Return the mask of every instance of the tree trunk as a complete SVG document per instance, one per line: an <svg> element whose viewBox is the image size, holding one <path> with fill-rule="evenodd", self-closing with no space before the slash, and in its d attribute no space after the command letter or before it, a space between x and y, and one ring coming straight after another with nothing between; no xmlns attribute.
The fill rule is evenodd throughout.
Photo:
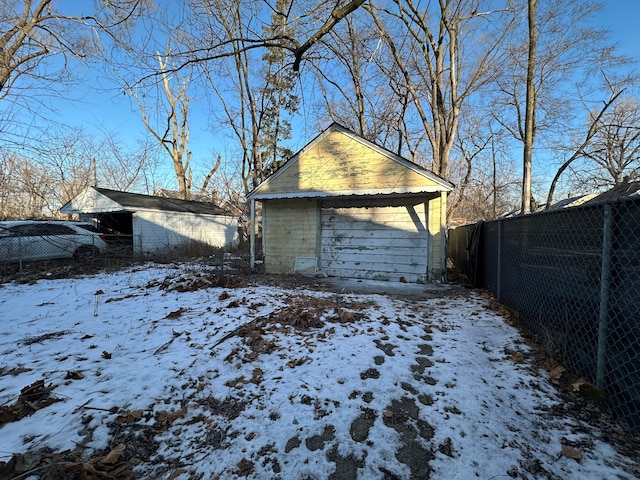
<svg viewBox="0 0 640 480"><path fill-rule="evenodd" d="M531 188L532 166L532 156L535 132L535 119L536 103L535 80L536 53L537 47L536 12L538 0L528 0L528 16L529 38L527 71L526 104L524 135L523 162L522 203L521 210L523 214L529 213L531 209Z"/></svg>

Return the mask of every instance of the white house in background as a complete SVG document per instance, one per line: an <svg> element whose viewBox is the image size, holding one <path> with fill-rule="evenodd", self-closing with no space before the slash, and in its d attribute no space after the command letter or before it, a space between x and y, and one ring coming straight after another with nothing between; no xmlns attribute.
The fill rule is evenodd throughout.
<svg viewBox="0 0 640 480"><path fill-rule="evenodd" d="M95 187L87 187L84 191L64 205L59 211L66 214L78 214L82 220L92 220L110 232L125 235L133 235L133 252L137 255L157 252L193 242L201 242L218 248L236 248L238 243L238 218L214 204L137 194Z"/></svg>

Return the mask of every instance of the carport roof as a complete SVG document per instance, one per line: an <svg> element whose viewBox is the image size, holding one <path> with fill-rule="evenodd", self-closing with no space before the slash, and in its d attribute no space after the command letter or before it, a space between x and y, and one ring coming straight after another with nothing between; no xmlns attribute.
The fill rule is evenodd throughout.
<svg viewBox="0 0 640 480"><path fill-rule="evenodd" d="M96 187L88 187L79 195L67 203L59 210L63 213L103 213L123 211L150 210L177 212L199 214L232 216L229 212L211 203L174 199L120 191Z"/></svg>

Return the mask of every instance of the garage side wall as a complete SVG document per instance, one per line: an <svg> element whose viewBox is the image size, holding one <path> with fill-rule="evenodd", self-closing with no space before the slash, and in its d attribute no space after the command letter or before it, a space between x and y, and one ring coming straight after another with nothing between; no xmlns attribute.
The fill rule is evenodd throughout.
<svg viewBox="0 0 640 480"><path fill-rule="evenodd" d="M237 218L229 216L205 215L177 212L149 211L140 211L133 214L134 253L139 254L146 254L166 250L179 245L183 245L192 242L201 242L214 247L237 248L238 236Z"/></svg>
<svg viewBox="0 0 640 480"><path fill-rule="evenodd" d="M290 200L270 200L263 203L263 235L265 263L265 269L266 273L290 274L294 272L294 268L297 257L317 257L316 252L318 233L318 208L316 200L296 199Z"/></svg>

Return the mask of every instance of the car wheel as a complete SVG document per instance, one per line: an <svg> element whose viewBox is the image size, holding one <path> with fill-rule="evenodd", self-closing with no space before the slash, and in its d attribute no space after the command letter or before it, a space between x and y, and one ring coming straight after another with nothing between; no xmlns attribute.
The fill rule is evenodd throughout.
<svg viewBox="0 0 640 480"><path fill-rule="evenodd" d="M94 247L88 246L81 246L75 251L74 255L74 259L78 261L83 261L94 259L98 251Z"/></svg>

